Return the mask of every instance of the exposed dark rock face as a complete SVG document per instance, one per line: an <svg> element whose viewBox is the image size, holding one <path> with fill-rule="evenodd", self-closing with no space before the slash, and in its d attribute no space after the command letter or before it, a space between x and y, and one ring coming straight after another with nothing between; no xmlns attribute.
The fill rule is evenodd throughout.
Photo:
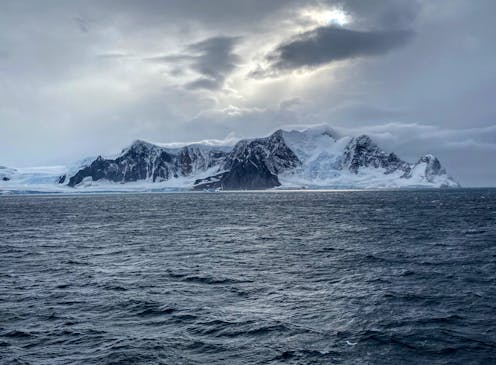
<svg viewBox="0 0 496 365"><path fill-rule="evenodd" d="M114 159L106 159L100 156L88 166L80 170L73 176L69 180L68 185L73 187L79 184L86 178L91 178L92 181L105 180L122 183L143 180L150 180L154 182L167 180L171 178L176 178L180 176L188 176L197 169L203 170L216 165L225 158L225 152L214 150L206 150L201 148L201 146L187 146L177 151L173 151L142 141L136 141L118 157Z"/></svg>
<svg viewBox="0 0 496 365"><path fill-rule="evenodd" d="M280 185L277 175L273 174L268 168L264 160L255 154L245 159L236 159L230 163L230 170L224 172L208 178L196 181L194 187L196 190L211 189L236 190L252 190L272 188Z"/></svg>
<svg viewBox="0 0 496 365"><path fill-rule="evenodd" d="M403 170L406 174L410 169L409 164L401 160L396 154L392 153L388 154L374 143L368 135L362 135L354 138L353 137L346 147L343 155L342 168L346 168L354 173L358 173L358 170L363 167L384 168L387 174L399 170Z"/></svg>
<svg viewBox="0 0 496 365"><path fill-rule="evenodd" d="M258 162L260 165L265 165L270 172L276 175L286 170L295 168L301 165L301 163L293 151L287 145L283 137L283 130L278 130L270 136L265 138L260 138L252 140L243 140L237 143L232 151L228 156L225 164L224 169L229 170L241 161L251 159Z"/></svg>
<svg viewBox="0 0 496 365"><path fill-rule="evenodd" d="M206 177L208 178L199 179L195 180L193 188L196 190L203 190L218 189L222 189L222 186L221 181L224 176L227 172L223 172L212 176Z"/></svg>
<svg viewBox="0 0 496 365"><path fill-rule="evenodd" d="M183 176L187 176L198 171L203 171L215 166L217 166L224 162L227 155L227 153L223 151L213 149L211 150L207 150L203 147L198 145L189 145L191 146L186 146L181 149L177 156L177 165Z"/></svg>
<svg viewBox="0 0 496 365"><path fill-rule="evenodd" d="M193 189L223 189L236 190L265 189L280 186L279 176L286 178L290 175L306 178L310 175L310 185L316 178L317 184L321 181L314 172L330 172L327 176L336 177L342 173L345 180L349 178L349 173L358 174L363 168L367 177L367 169L376 169L393 179L410 179L415 186L432 184L438 186L445 183L449 186L455 186L456 182L447 176L438 159L431 155L425 155L414 165L401 160L395 153L387 153L383 150L366 135L351 138L343 149L344 144L337 144L339 137L326 130L321 132L317 129L309 132L286 132L279 130L267 137L240 141L230 150L197 144L174 149L162 147L138 140L114 159L106 159L101 156L69 178L68 186L76 186L86 179L96 180L104 180L123 183L144 180L157 182L179 177L200 177L194 183ZM59 183L67 183L67 175L59 177ZM378 178L375 171L372 175ZM322 139L322 136L331 137Z"/></svg>
<svg viewBox="0 0 496 365"><path fill-rule="evenodd" d="M237 143L232 151L227 157L223 167L224 173L217 175L210 179L209 178L195 182L195 189L218 188L231 190L238 189L244 189L248 190L273 188L281 185L276 175L286 170L298 167L301 163L293 151L289 148L284 140L282 130L278 130L269 137L250 140L243 140Z"/></svg>
<svg viewBox="0 0 496 365"><path fill-rule="evenodd" d="M441 165L440 161L432 155L428 154L421 157L416 163L412 165L411 170L404 176L407 178L411 178L413 175L413 173L420 169L420 173L424 176L427 181L432 183L438 176L446 175L446 171Z"/></svg>
<svg viewBox="0 0 496 365"><path fill-rule="evenodd" d="M250 159L241 161L233 165L230 171L225 174L221 180L223 189L231 190L236 189L242 189L251 190L272 188L280 185L277 175L276 175L271 172L263 161L255 160L250 158Z"/></svg>
<svg viewBox="0 0 496 365"><path fill-rule="evenodd" d="M198 179L195 187L199 189L208 188L239 189L264 189L279 186L277 174L283 171L297 167L301 163L291 149L285 144L281 129L267 138L239 141L230 153L214 149L209 150L199 145L190 145L174 151L141 141L136 141L118 157L114 159L106 159L100 156L89 165L81 169L69 179L68 185L75 187L85 179L90 177L92 181L104 180L123 183L142 180L161 181L182 176L189 176L200 171L205 171L216 166L221 173L203 181ZM65 180L61 177L58 181L63 184Z"/></svg>
<svg viewBox="0 0 496 365"><path fill-rule="evenodd" d="M417 165L422 163L426 163L426 175L431 176L441 175L446 173L445 169L443 168L442 168L441 164L437 158L431 155L425 155L421 157L417 163Z"/></svg>

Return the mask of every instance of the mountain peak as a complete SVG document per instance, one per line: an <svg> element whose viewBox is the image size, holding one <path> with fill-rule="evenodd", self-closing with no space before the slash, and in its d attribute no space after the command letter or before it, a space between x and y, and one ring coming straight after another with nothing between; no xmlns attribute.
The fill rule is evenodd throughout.
<svg viewBox="0 0 496 365"><path fill-rule="evenodd" d="M145 146L149 147L152 146L157 146L153 144L144 140L140 139L136 139L131 143L130 147L141 146Z"/></svg>
<svg viewBox="0 0 496 365"><path fill-rule="evenodd" d="M160 147L156 145L141 139L136 139L126 148L122 150L121 154L124 154L131 151L133 152L140 153L145 153L153 149L159 149Z"/></svg>
<svg viewBox="0 0 496 365"><path fill-rule="evenodd" d="M434 155L430 154L424 154L419 160L419 162L426 162L433 163L437 161L438 162L440 161Z"/></svg>
<svg viewBox="0 0 496 365"><path fill-rule="evenodd" d="M302 129L285 130L280 128L264 138L241 139L233 148L225 149L196 144L183 146L179 148L171 148L137 139L117 157L107 159L100 157L82 169L69 180L68 186L76 186L83 181L106 180L110 182L126 183L136 181L165 182L169 185L178 183L199 189L246 189L269 188L281 185L295 187L310 186L317 187L394 187L417 186L437 187L442 186L456 186L456 182L448 176L437 158L429 154L424 155L415 163L409 163L402 160L394 153L387 153L369 136L364 134L353 137L349 136L341 136L332 128L326 124Z"/></svg>
<svg viewBox="0 0 496 365"><path fill-rule="evenodd" d="M356 144L361 145L366 145L375 144L369 136L365 134L363 134L356 137L355 138Z"/></svg>
<svg viewBox="0 0 496 365"><path fill-rule="evenodd" d="M333 128L326 124L322 125L310 127L303 130L303 132L308 133L312 133L317 134L326 135L335 139L339 139L339 133Z"/></svg>
<svg viewBox="0 0 496 365"><path fill-rule="evenodd" d="M421 157L417 163L417 165L425 164L425 169L427 177L428 176L432 176L446 174L446 171L445 171L437 157L436 157L431 154L426 154Z"/></svg>
<svg viewBox="0 0 496 365"><path fill-rule="evenodd" d="M327 125L320 125L316 126L307 127L302 129L297 129L285 130L279 129L277 132L281 131L284 134L291 134L293 135L298 134L307 138L317 138L321 136L326 136L331 138L335 140L341 138L341 135L333 128Z"/></svg>

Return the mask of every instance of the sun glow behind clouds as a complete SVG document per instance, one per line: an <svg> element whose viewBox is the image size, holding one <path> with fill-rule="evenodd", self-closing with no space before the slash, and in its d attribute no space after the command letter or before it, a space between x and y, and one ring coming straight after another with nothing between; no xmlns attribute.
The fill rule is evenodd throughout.
<svg viewBox="0 0 496 365"><path fill-rule="evenodd" d="M327 9L322 9L307 9L302 12L303 17L309 19L314 22L321 26L333 25L344 26L350 22L350 16L342 9L337 8Z"/></svg>

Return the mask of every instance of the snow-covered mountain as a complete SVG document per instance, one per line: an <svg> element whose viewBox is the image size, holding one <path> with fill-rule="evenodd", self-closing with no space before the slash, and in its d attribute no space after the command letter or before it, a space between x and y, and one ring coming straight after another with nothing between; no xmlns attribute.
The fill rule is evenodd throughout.
<svg viewBox="0 0 496 365"><path fill-rule="evenodd" d="M48 167L15 168L0 167L0 194L10 193L11 192L50 192L63 191L68 189L58 185L58 177L62 174L68 173L66 167L62 166L50 166Z"/></svg>
<svg viewBox="0 0 496 365"><path fill-rule="evenodd" d="M288 131L278 130L269 137L240 141L228 156L219 174L195 182L195 188L247 189L275 187L286 188L375 188L420 187L458 187L458 183L450 177L442 167L438 159L431 155L425 155L415 163L409 163L402 160L394 153L385 153L369 136L363 135L355 137L341 136L331 128L320 127L297 131Z"/></svg>
<svg viewBox="0 0 496 365"><path fill-rule="evenodd" d="M22 171L14 169L0 168L0 191L20 185L27 191L30 186L39 189L48 185L58 191L110 191L188 189L202 190L207 189L235 190L239 189L296 188L388 188L411 187L459 187L458 183L447 174L436 157L429 154L422 156L417 162L411 163L402 160L395 153L386 153L368 135L354 136L342 136L333 129L325 127L289 131L279 130L267 137L241 140L233 146L215 146L199 143L173 148L161 146L140 140L136 141L113 158L100 157L82 160L70 168L58 168Z"/></svg>
<svg viewBox="0 0 496 365"><path fill-rule="evenodd" d="M120 155L112 159L107 159L99 156L90 164L81 169L72 176L66 176L61 178L63 184L68 178L68 185L74 187L84 182L103 180L116 183L124 183L140 181L159 182L205 173L210 169L223 163L227 154L222 147L215 147L198 144L194 144L175 149L161 147L138 139L129 147L124 149Z"/></svg>
<svg viewBox="0 0 496 365"><path fill-rule="evenodd" d="M330 128L318 128L301 131L284 132L284 137L290 149L294 150L301 162L301 167L287 172L279 176L282 186L299 186L316 187L325 186L337 188L379 188L386 187L390 188L405 187L459 187L458 183L445 172L437 158L429 154L421 157L416 163L410 163L402 160L394 153L387 153L381 148L367 135L362 135L354 137L342 136Z"/></svg>

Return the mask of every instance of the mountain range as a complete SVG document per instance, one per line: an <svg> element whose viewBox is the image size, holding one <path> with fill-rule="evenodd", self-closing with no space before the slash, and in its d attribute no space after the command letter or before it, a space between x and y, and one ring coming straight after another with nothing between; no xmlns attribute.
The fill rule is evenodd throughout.
<svg viewBox="0 0 496 365"><path fill-rule="evenodd" d="M353 136L342 136L331 128L318 127L301 130L277 130L268 137L241 140L233 146L213 146L208 144L196 143L174 148L137 140L119 154L109 158L102 157L88 158L69 168L11 169L0 166L0 191L19 190L29 191L46 190L64 191L99 190L111 191L177 189L212 190L237 190L323 188L389 188L412 187L459 187L458 183L448 175L437 158L427 153L412 163L402 160L394 153L387 153L367 135Z"/></svg>

